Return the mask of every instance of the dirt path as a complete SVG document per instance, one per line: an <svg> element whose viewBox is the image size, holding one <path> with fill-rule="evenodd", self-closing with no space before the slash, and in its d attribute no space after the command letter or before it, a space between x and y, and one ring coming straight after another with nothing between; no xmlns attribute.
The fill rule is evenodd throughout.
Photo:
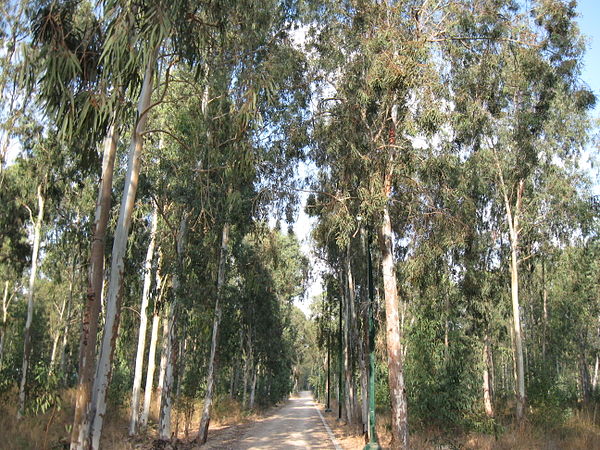
<svg viewBox="0 0 600 450"><path fill-rule="evenodd" d="M232 436L224 442L215 442L211 445L210 441L204 448L211 448L243 450L258 449L336 449L326 430L312 399L310 392L306 391L300 393L299 397L291 398L286 405L279 409L273 414L239 431L239 436Z"/></svg>

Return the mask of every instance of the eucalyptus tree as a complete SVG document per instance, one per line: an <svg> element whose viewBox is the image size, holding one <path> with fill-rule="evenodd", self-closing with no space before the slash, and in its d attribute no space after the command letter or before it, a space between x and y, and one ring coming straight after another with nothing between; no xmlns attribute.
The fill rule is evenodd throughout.
<svg viewBox="0 0 600 450"><path fill-rule="evenodd" d="M31 240L32 251L31 255L27 296L27 315L24 330L24 345L17 415L18 420L22 418L25 411L26 391L32 343L31 339L32 333L31 327L34 313L34 301L39 261L40 247L43 236L44 219L48 216L48 203L59 194L61 174L61 164L55 165L57 161L64 164L67 155L63 153L59 143L43 136L43 128L35 123L26 125L22 139L24 152L17 164L21 171L21 192L20 201L29 213L30 224L33 229Z"/></svg>
<svg viewBox="0 0 600 450"><path fill-rule="evenodd" d="M2 55L0 59L0 94L5 101L0 109L0 127L1 131L0 142L0 186L4 187L4 173L8 151L11 144L11 138L15 137L14 129L19 118L23 115L27 102L27 97L22 83L27 67L21 52L26 49L27 33L26 19L24 21L26 1L7 1L0 5L0 48L2 48Z"/></svg>
<svg viewBox="0 0 600 450"><path fill-rule="evenodd" d="M83 160L89 166L94 166L96 144L104 137L100 179L91 246L87 296L83 314L79 351L78 385L74 423L71 440L75 448L82 438L84 423L89 412L93 375L96 366L96 344L104 268L104 252L111 200L113 170L119 133L119 95L114 94L114 84L106 65L102 70L99 59L103 49L106 24L96 16L88 2L54 2L43 2L31 14L32 45L36 51L28 59L29 67L34 68L29 75L29 81L46 115L56 123L62 124L57 130L60 138L72 144L77 143ZM123 79L118 92L127 88Z"/></svg>
<svg viewBox="0 0 600 450"><path fill-rule="evenodd" d="M583 46L574 21L575 5L551 0L530 3L522 10L511 2L494 5L500 17L512 18L512 21L494 19L483 5L472 20L459 23L457 32L467 37L483 33L486 38L467 51L456 46L449 52L460 57L452 62L452 87L456 104L456 126L458 142L470 151L480 151L486 153L490 172L495 174L495 201L502 205L510 246L510 263L514 350L516 369L516 415L518 420L522 420L526 399L522 336L521 311L519 296L519 266L523 235L539 225L538 220L542 206L539 202L540 181L556 164L556 160L569 161L575 156L585 140L585 112L594 102L593 96L578 80L578 61L581 57ZM570 123L569 131L565 130L564 123Z"/></svg>
<svg viewBox="0 0 600 450"><path fill-rule="evenodd" d="M407 409L404 382L401 319L394 258L393 228L402 234L404 212L400 209L394 216L400 218L399 224L392 225L392 202L408 207L414 186L411 176L414 166L418 161L413 141L417 135L432 135L439 125L444 108L440 100L441 79L438 68L439 41L445 40L446 22L453 17L450 11L451 6L426 2L400 2L396 3L360 3L344 6L333 2L331 9L334 27L323 32L323 38L330 36L338 40L340 51L323 50L327 57L332 52L338 65L334 67L333 95L323 103L323 114L328 114L322 122L328 140L323 141L324 165L339 164L339 171L357 179L355 190L359 214L376 228L379 242L386 308L386 334L392 410L392 431L395 446L406 447L408 443Z"/></svg>
<svg viewBox="0 0 600 450"><path fill-rule="evenodd" d="M147 312L150 294L152 279L152 270L158 222L158 206L154 203L151 219L151 226L150 241L148 245L144 266L144 280L140 310L140 324L135 366L135 372L132 390L131 411L131 416L129 430L129 434L133 435L136 431L139 413L140 390L142 381L143 363L145 351L145 345L147 330Z"/></svg>

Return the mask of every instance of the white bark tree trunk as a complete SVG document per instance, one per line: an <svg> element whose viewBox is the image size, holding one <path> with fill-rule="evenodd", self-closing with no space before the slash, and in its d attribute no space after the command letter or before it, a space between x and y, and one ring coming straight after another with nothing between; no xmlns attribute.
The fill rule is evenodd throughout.
<svg viewBox="0 0 600 450"><path fill-rule="evenodd" d="M161 277L161 262L162 260L159 249L159 261L156 276L156 287L157 297L155 300L151 332L151 337L148 356L148 360L144 398L143 410L140 419L140 425L144 428L147 426L152 396L152 392L155 367L156 351L160 321L160 315L162 296L164 289L163 279Z"/></svg>
<svg viewBox="0 0 600 450"><path fill-rule="evenodd" d="M493 400L492 398L493 394L493 389L491 375L491 352L489 342L486 336L484 340L483 353L483 393L484 407L487 417L494 417Z"/></svg>
<svg viewBox="0 0 600 450"><path fill-rule="evenodd" d="M379 243L382 256L382 270L386 315L386 327L387 355L389 371L388 377L392 407L391 413L392 425L392 447L408 449L408 436L407 405L403 373L403 363L402 340L400 325L399 303L397 289L396 273L393 256L393 239L389 209L386 203L383 212L383 220L378 231Z"/></svg>
<svg viewBox="0 0 600 450"><path fill-rule="evenodd" d="M37 273L39 250L41 238L41 232L45 207L45 198L42 189L42 184L38 184L37 191L38 213L34 225L33 245L28 292L28 302L26 322L24 329L24 348L18 406L17 419L22 419L25 407L25 392L27 376L30 363L31 339L31 326L33 318L34 308L34 292Z"/></svg>
<svg viewBox="0 0 600 450"><path fill-rule="evenodd" d="M508 197L505 197L507 216L509 222L511 246L511 293L513 320L514 353L515 357L516 373L516 416L518 422L522 421L524 413L526 395L525 392L525 384L524 365L520 311L519 297L518 258L518 252L520 225L519 221L524 184L522 180L519 185L514 213L510 209L508 201Z"/></svg>
<svg viewBox="0 0 600 450"><path fill-rule="evenodd" d="M592 389L595 391L597 387L598 377L599 368L600 362L600 358L596 354L595 361L594 372L592 384ZM1 358L0 360L0 366L1 364Z"/></svg>
<svg viewBox="0 0 600 450"><path fill-rule="evenodd" d="M51 353L50 362L49 366L51 371L52 371L53 373L56 362L56 357L58 349L58 344L61 336L61 332L60 329L57 329L55 335L53 339L53 343ZM60 317L61 322L62 321L62 317ZM66 304L66 300L65 298L65 302Z"/></svg>
<svg viewBox="0 0 600 450"><path fill-rule="evenodd" d="M253 361L252 333L252 329L249 327L247 337L247 345L245 358L244 363L243 384L243 388L242 405L245 409L248 405L248 385L250 373L254 364Z"/></svg>
<svg viewBox="0 0 600 450"><path fill-rule="evenodd" d="M181 220L176 242L178 265L178 270L173 276L173 290L174 298L169 307L168 323L166 325L166 333L163 337L164 372L162 367L163 361L161 358L161 371L162 379L160 401L159 424L159 439L163 440L167 440L171 438L171 416L173 401L173 391L175 371L177 360L177 334L176 330L177 322L178 296L180 295L181 283L181 275L180 273L183 269L183 256L187 231L187 216L185 212Z"/></svg>
<svg viewBox="0 0 600 450"><path fill-rule="evenodd" d="M254 408L257 379L258 369L258 364L253 370L253 374L250 393L249 408L250 409L252 410Z"/></svg>
<svg viewBox="0 0 600 450"><path fill-rule="evenodd" d="M222 238L217 278L217 295L214 314L211 347L207 378L207 387L203 407L203 411L201 419L198 440L201 445L205 443L207 439L212 404L214 392L215 376L215 367L219 328L222 311L221 301L222 290L225 280L225 272L228 249L229 235L229 223L224 223L222 233Z"/></svg>
<svg viewBox="0 0 600 450"><path fill-rule="evenodd" d="M0 369L2 366L5 340L6 330L8 315L8 309L10 301L8 296L9 286L9 281L5 281L3 297L2 306L2 323L0 326Z"/></svg>
<svg viewBox="0 0 600 450"><path fill-rule="evenodd" d="M91 432L91 445L94 450L99 448L106 406L106 397L110 376L113 356L118 330L120 315L120 307L119 303L124 272L124 260L135 201L141 164L141 156L143 148L143 133L147 121L151 98L157 51L153 55L148 62L145 72L137 110L137 120L133 134L128 157L128 164L119 216L115 232L112 254L110 278L106 302L106 313L103 334L96 373L93 388L93 416Z"/></svg>
<svg viewBox="0 0 600 450"><path fill-rule="evenodd" d="M154 250L156 239L158 216L158 206L154 202L151 224L150 242L147 251L144 268L144 279L142 297L140 309L140 324L134 374L134 379L132 391L131 412L129 431L130 436L135 435L137 431L137 427L139 416L139 405L145 347L147 330L147 310L150 294L152 278L152 264L154 256Z"/></svg>
<svg viewBox="0 0 600 450"><path fill-rule="evenodd" d="M160 409L162 402L162 394L167 366L168 354L169 346L168 341L170 317L170 306L163 307L162 316L162 331L161 352L161 356L159 368L159 378L157 388L157 403L160 411Z"/></svg>
<svg viewBox="0 0 600 450"><path fill-rule="evenodd" d="M114 171L114 163L119 135L117 123L113 123L104 142L103 153L102 171L96 205L93 236L91 246L87 294L83 313L79 349L79 357L78 380L75 410L71 435L70 450L82 450L88 440L91 417L91 407L92 387L96 364L96 345L98 330L98 325L104 287L104 259L106 235L111 204L111 196Z"/></svg>
<svg viewBox="0 0 600 450"><path fill-rule="evenodd" d="M345 328L344 351L344 366L346 394L345 397L347 422L351 424L355 424L355 391L353 375L353 351L354 335L353 331L354 325L354 285L351 268L351 264L349 252L349 246L346 250L345 261L346 300L345 305Z"/></svg>

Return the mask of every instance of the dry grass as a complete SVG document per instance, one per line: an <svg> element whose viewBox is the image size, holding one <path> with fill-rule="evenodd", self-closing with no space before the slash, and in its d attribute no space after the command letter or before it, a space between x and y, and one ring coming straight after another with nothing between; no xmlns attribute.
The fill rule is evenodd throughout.
<svg viewBox="0 0 600 450"><path fill-rule="evenodd" d="M528 424L519 428L507 426L498 437L481 433L463 433L433 428L412 432L411 437L411 447L416 450L435 449L443 450L460 449L496 450L563 449L575 450L600 449L600 428L593 414L575 412L563 426L548 429L544 429ZM20 421L16 420L17 392L13 391L0 398L0 449L13 450L37 449L42 450L67 448L73 412L74 390L70 389L61 393L61 408L54 408L42 414L28 416ZM127 434L129 413L126 408L113 410L108 414L103 433L102 448L109 450L134 450L159 448L154 445L156 433L157 408L154 404L150 417L150 425L144 434L136 438L129 438ZM210 430L210 442L217 442L236 438L241 430L271 411L251 413L244 412L239 402L226 398L221 398L215 403ZM193 448L192 440L196 437L202 403L197 402L179 402L174 410L172 428L177 437L177 448ZM334 402L332 406L333 412L325 413L321 404L321 411L344 449L363 449L365 442L360 429L352 428L337 420L337 406ZM388 414L378 414L378 438L384 448L391 448L390 420Z"/></svg>
<svg viewBox="0 0 600 450"><path fill-rule="evenodd" d="M68 448L69 438L72 421L75 395L74 388L61 392L61 407L51 409L43 414L29 415L17 422L16 417L17 391L5 394L0 400L0 450L44 450ZM108 450L135 450L155 448L154 442L157 436L158 405L153 405L149 419L149 426L145 433L132 439L128 435L129 410L125 408L113 409L107 414L103 430L101 448ZM175 405L172 417L172 428L181 447L186 448L196 436L201 412L202 401L191 403L181 402ZM251 421L258 417L259 413L250 414L243 411L239 402L223 397L215 402L210 429L212 433L230 426Z"/></svg>
<svg viewBox="0 0 600 450"><path fill-rule="evenodd" d="M508 427L496 438L492 435L471 432L467 433L453 432L432 427L422 430L412 432L410 438L411 448L415 450L447 450L462 449L485 450L531 450L535 449L552 450L577 450L600 449L600 427L593 419L593 414L576 413L563 425L551 430L537 428L530 424L519 427ZM348 450L355 450L362 449L365 444L365 438L361 435L361 431L352 428L344 423L337 420L337 405L332 402L333 412L325 413L323 404L320 409L343 449ZM390 420L388 414L378 414L377 421L377 431L380 445L385 449L391 449Z"/></svg>

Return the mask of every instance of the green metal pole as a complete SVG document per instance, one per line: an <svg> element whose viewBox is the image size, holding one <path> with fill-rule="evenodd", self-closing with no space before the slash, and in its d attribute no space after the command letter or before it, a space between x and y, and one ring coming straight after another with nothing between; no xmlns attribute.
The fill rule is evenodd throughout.
<svg viewBox="0 0 600 450"><path fill-rule="evenodd" d="M329 327L330 325L329 321L330 317L328 313L327 336L327 404L325 412L331 412L330 401L331 373L330 367L331 353L331 331Z"/></svg>
<svg viewBox="0 0 600 450"><path fill-rule="evenodd" d="M375 399L375 326L373 316L374 290L372 261L371 252L371 239L372 241L371 230L368 231L367 248L368 282L369 300L368 311L369 333L369 421L369 441L364 448L366 450L377 450L381 449L378 440L376 430Z"/></svg>
<svg viewBox="0 0 600 450"><path fill-rule="evenodd" d="M343 309L342 300L343 302L342 296L340 296L339 305L339 327L338 332L339 344L338 348L339 352L338 357L339 366L338 383L338 420L342 420L342 417L343 389L344 391L342 374L343 370L343 352L342 329L342 307Z"/></svg>

